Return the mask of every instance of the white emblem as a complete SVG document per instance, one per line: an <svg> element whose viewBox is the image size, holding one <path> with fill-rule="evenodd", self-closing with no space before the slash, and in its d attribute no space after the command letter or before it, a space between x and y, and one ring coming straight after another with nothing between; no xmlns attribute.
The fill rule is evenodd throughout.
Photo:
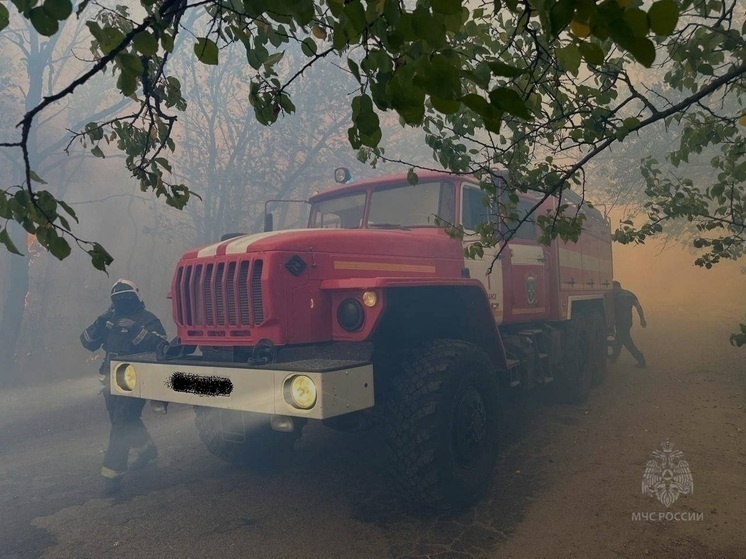
<svg viewBox="0 0 746 559"><path fill-rule="evenodd" d="M642 494L650 496L656 496L662 504L668 507L676 501L681 494L693 494L694 486L692 475L687 461L683 459L683 452L673 449L673 445L668 439L661 444L662 450L655 450L652 454L652 459L648 461L645 467L642 484Z"/></svg>

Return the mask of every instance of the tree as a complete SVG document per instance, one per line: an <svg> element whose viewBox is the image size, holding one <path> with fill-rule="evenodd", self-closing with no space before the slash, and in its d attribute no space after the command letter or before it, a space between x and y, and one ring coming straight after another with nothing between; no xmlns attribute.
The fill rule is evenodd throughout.
<svg viewBox="0 0 746 559"><path fill-rule="evenodd" d="M260 124L271 124L296 110L289 91L304 72L328 57L338 57L357 81L357 94L351 99L350 145L374 161L393 160L383 148L380 114L395 112L405 126L421 127L439 165L454 171L482 175L486 198L497 195L488 170L498 164L511 172L511 189L532 190L542 197L561 196L570 183L584 192L584 168L597 156L633 134L640 134L656 123L680 122L686 129L673 162L685 159L703 143L719 145L723 154L712 162L719 172L717 182L703 192L694 192L689 183L663 180L658 165L652 160L646 169L649 221L637 229L629 222L616 236L620 242L643 241L647 235L659 233L668 219L697 217L711 236L702 240L704 264L739 254L730 247L743 245L743 138L737 123L744 124L743 93L745 65L742 6L735 0L603 0L498 1L468 4L459 0L420 0L412 3L389 0L208 0L197 2L140 0L136 16L123 6L113 8L85 0L78 4L76 16L86 20L95 56L80 75L24 112L17 140L0 143L21 153L24 171L22 182L4 187L0 199L0 217L19 222L58 258L69 253L69 238L88 251L95 267L105 269L112 259L100 244L77 237L64 215L75 217L68 205L34 184L39 178L29 155L29 142L41 115L95 76L112 69L121 95L134 100L134 110L88 124L75 134L99 157L110 141L125 155L127 166L144 191L151 190L170 205L183 208L192 190L172 177L168 154L175 150L177 115L186 106L181 84L168 63L174 51L191 46L196 60L213 66L232 53L226 46L240 42L254 74L248 99ZM13 0L17 17L26 18L42 36L56 36L60 23L73 17L71 0ZM555 215L537 216L547 239L557 236L576 239L583 223L561 203ZM676 101L661 98L644 88L645 67L664 74L666 83L681 94ZM472 253L502 241L499 231L485 225ZM308 59L292 68L282 63L290 46L298 46ZM0 240L10 251L18 251L3 228ZM11 14L0 5L0 28L7 26ZM722 110L715 96L737 107L737 113ZM183 17L196 11L207 13L207 18Z"/></svg>
<svg viewBox="0 0 746 559"><path fill-rule="evenodd" d="M81 46L81 28L72 21L61 31L48 39L39 35L27 21L18 21L17 25L6 28L0 38L0 54L9 64L4 63L0 72L1 95L0 110L5 117L0 125L1 134L12 134L13 124L21 119L24 113L40 103L45 96L53 93L66 74L72 73L77 62L71 53ZM65 158L64 149L71 139L65 129L81 127L87 120L76 120L77 108L68 104L45 115L45 125L40 129L33 128L28 130L25 159L38 173L51 179L53 196L48 192L39 194L37 201L41 205L52 203L52 197L62 198L67 194L69 178L80 172L80 164L87 154L83 152ZM12 371L18 341L28 300L31 260L29 256L32 242L28 238L29 228L24 229L12 219L0 233L10 246L21 245L25 250L23 256L9 259L5 272L6 284L0 297L0 363L4 363L3 374L7 377ZM24 160L15 159L7 150L0 150L3 171L2 182L21 184L25 173ZM98 102L88 102L86 118L106 115L106 109L100 111ZM59 247L58 256L67 256L64 247Z"/></svg>

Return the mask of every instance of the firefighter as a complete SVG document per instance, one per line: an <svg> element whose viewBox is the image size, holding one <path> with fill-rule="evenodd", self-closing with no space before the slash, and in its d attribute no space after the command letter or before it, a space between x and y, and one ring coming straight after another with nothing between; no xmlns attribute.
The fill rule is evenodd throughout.
<svg viewBox="0 0 746 559"><path fill-rule="evenodd" d="M157 457L158 451L140 417L146 400L113 395L110 393L109 370L110 360L118 356L153 351L167 341L165 331L159 319L147 310L134 282L120 278L111 288L111 307L97 318L80 336L81 344L91 352L103 347L106 354L99 371L99 378L104 385L103 392L107 409L111 422L111 428L108 448L105 454L101 471L104 481L104 493L110 495L115 493L120 489L122 477L128 466L129 451L133 451L132 469L142 467Z"/></svg>
<svg viewBox="0 0 746 559"><path fill-rule="evenodd" d="M646 368L646 361L644 356L634 343L631 336L631 330L633 323L632 312L632 308L636 309L639 316L641 326L645 328L647 324L644 315L644 311L635 294L630 291L622 289L620 282L613 280L612 287L612 292L614 308L614 316L615 336L610 360L615 363L623 346L627 348L628 350L637 361L636 368Z"/></svg>

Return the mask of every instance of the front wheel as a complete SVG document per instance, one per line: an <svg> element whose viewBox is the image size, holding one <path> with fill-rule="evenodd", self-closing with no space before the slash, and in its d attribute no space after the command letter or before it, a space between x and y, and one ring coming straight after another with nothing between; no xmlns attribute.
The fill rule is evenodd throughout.
<svg viewBox="0 0 746 559"><path fill-rule="evenodd" d="M195 423L200 439L212 454L228 462L263 469L278 466L289 459L295 442L301 437L302 424L296 422L294 432L278 432L271 429L268 416L254 413L195 406Z"/></svg>
<svg viewBox="0 0 746 559"><path fill-rule="evenodd" d="M394 468L394 475L406 496L419 503L439 509L452 509L471 505L485 494L492 476L497 456L499 402L498 386L494 370L487 355L475 345L457 340L437 340L420 345L405 359L393 381L392 394L387 403L386 430Z"/></svg>

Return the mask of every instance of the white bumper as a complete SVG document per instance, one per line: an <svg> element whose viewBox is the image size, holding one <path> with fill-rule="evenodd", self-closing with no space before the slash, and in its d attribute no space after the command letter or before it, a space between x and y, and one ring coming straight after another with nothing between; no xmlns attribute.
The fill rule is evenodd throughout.
<svg viewBox="0 0 746 559"><path fill-rule="evenodd" d="M374 403L373 376L373 366L368 364L330 371L318 372L226 367L164 362L117 361L111 361L110 388L113 395L191 405L246 411L272 415L279 415L323 419L373 407ZM316 384L317 396L315 405L307 410L299 409L286 401L285 386L287 379L300 374L308 377ZM130 391L123 390L116 381L116 371L124 364L131 364L135 371L136 379L134 389Z"/></svg>

